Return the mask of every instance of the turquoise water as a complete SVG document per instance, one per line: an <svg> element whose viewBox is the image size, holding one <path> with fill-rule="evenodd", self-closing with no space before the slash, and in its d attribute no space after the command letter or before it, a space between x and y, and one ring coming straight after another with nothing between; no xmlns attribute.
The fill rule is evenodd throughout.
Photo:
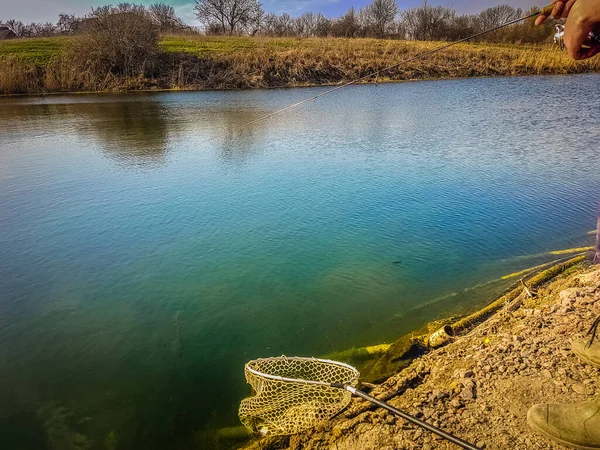
<svg viewBox="0 0 600 450"><path fill-rule="evenodd" d="M583 76L464 80L353 87L277 118L240 130L241 124L322 90L308 89L235 92L57 96L0 100L0 441L6 449L167 449L208 448L206 437L214 428L237 425L236 408L247 390L242 365L254 357L281 355L317 355L389 341L438 317L471 311L505 286L495 284L464 292L468 288L553 258L536 255L555 249L591 245L600 186L598 74Z"/></svg>

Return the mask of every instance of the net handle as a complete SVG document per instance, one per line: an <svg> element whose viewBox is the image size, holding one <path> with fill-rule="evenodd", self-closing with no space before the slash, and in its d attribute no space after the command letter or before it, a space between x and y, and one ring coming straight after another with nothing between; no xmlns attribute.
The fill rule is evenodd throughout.
<svg viewBox="0 0 600 450"><path fill-rule="evenodd" d="M341 385L337 387L345 389L354 395L370 402L400 417L405 420L429 431L453 443L466 450L481 450L480 448L445 431L393 407L387 403L377 399L351 386L345 385Z"/></svg>
<svg viewBox="0 0 600 450"><path fill-rule="evenodd" d="M297 383L329 387L338 387L338 384L308 380L289 378L267 374L264 373L250 367L250 364L260 361L266 361L276 359L280 359L300 361L309 361L322 363L342 367L349 370L354 373L354 377L348 382L342 385L353 385L358 379L360 375L356 368L347 364L335 361L323 359L302 357L287 357L283 356L278 358L270 358L260 359L248 362L245 367L246 370L256 376L270 380L291 383Z"/></svg>

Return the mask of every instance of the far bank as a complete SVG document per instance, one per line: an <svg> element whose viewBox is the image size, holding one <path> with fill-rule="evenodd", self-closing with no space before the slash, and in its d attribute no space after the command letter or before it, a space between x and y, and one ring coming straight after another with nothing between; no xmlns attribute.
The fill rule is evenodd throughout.
<svg viewBox="0 0 600 450"><path fill-rule="evenodd" d="M162 36L156 58L144 76L127 76L116 73L93 74L88 70L81 70L70 56L74 38L62 37L39 39L23 39L0 42L0 94L18 94L144 90L220 90L314 86L339 84L375 73L411 57L436 48L447 43L366 39L216 37L184 36ZM465 43L416 61L407 63L365 81L373 83L414 80L504 76L587 73L600 71L600 61L590 60L579 62L572 61L566 53L551 45L516 45L477 43Z"/></svg>

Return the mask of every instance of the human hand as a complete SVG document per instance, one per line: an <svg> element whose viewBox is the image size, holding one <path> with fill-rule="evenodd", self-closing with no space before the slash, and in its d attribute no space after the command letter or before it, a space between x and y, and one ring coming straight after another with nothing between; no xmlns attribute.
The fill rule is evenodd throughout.
<svg viewBox="0 0 600 450"><path fill-rule="evenodd" d="M594 32L597 35L600 31L600 0L553 0L554 8L550 16L557 18L568 18L565 25L564 38L565 45L569 53L574 59L579 60L589 58L600 52L600 47L597 41L590 40L590 33ZM536 20L536 26L548 20L549 15L540 15Z"/></svg>
<svg viewBox="0 0 600 450"><path fill-rule="evenodd" d="M589 58L600 52L600 46L590 39L590 33L598 33L600 30L600 0L577 0L569 12L565 28L564 42L569 53L574 59L579 60Z"/></svg>
<svg viewBox="0 0 600 450"><path fill-rule="evenodd" d="M540 15L536 20L535 24L540 25L546 21L550 16L556 19L564 18L568 17L571 10L573 6L577 0L567 0L569 1L561 0L553 0L554 8L552 11L551 15Z"/></svg>

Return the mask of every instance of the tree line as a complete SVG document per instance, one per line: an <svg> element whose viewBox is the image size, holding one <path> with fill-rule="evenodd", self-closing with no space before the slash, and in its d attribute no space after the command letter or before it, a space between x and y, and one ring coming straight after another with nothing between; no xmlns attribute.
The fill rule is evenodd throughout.
<svg viewBox="0 0 600 450"><path fill-rule="evenodd" d="M421 5L401 11L396 0L374 0L368 5L359 9L352 7L338 18L328 18L320 13L307 12L295 18L287 13L279 14L265 13L259 0L196 0L195 11L207 34L218 35L256 35L274 37L330 37L353 38L366 37L414 40L457 40L504 24L532 13L536 8L526 11L505 4L485 9L477 14L460 15L455 9L445 6L432 6L425 0ZM533 21L529 20L497 31L485 37L486 41L505 42L544 42L554 33L550 23L540 27L534 27Z"/></svg>
<svg viewBox="0 0 600 450"><path fill-rule="evenodd" d="M352 7L339 17L329 18L320 13L307 12L296 18L287 13L279 14L265 13L259 0L196 0L195 9L197 17L204 26L202 30L189 26L179 17L172 6L162 3L146 6L123 3L116 6L94 7L89 15L82 17L61 13L56 23L47 22L26 24L17 20L8 20L0 24L9 28L19 37L45 37L75 34L97 17L100 10L114 14L141 14L145 16L149 24L161 33L204 33L210 35L245 35L275 37L322 37L355 38L368 37L413 40L457 40L498 26L529 14L534 8L527 12L506 4L485 9L477 14L460 15L451 7L430 5L427 0L418 6L401 11L396 0L374 0L368 5L359 9ZM506 28L485 36L485 41L537 43L547 40L554 33L551 23L536 28L530 20Z"/></svg>
<svg viewBox="0 0 600 450"><path fill-rule="evenodd" d="M88 16L78 17L72 14L60 13L56 23L48 22L34 22L27 24L15 19L0 21L0 26L4 26L13 31L18 38L39 37L49 37L75 34L89 25L90 21L98 20L98 17L107 13L129 15L140 14L146 17L150 26L155 27L160 33L179 32L191 32L198 31L184 23L182 19L178 17L173 7L164 3L157 3L147 7L128 3L121 3L114 7L110 5L94 8Z"/></svg>

